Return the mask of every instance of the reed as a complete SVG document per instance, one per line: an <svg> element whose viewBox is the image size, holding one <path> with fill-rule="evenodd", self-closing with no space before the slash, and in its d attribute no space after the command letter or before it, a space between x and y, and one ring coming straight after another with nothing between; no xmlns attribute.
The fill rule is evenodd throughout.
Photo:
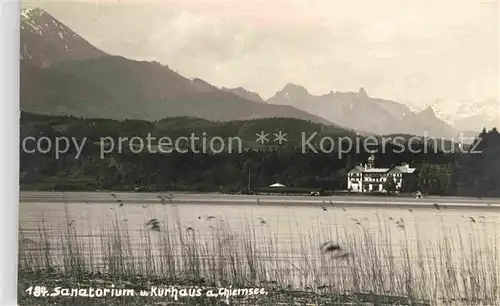
<svg viewBox="0 0 500 306"><path fill-rule="evenodd" d="M138 231L131 231L118 211L113 220L97 229L89 229L90 235L82 236L71 224L71 216L66 212L66 224L59 240L53 240L53 232L42 219L36 237L26 238L25 231L20 228L19 261L20 279L47 278L50 274L64 282L85 278L94 281L104 279L115 284L122 283L139 288L160 281L181 285L251 287L266 287L272 294L280 295L283 303L294 303L294 292L308 293L314 299L327 299L332 303L342 297L367 302L394 300L401 305L401 299L413 305L426 302L431 304L498 305L500 292L498 247L486 233L466 236L449 234L450 227L439 232L438 243L425 245L419 240L411 240L405 236L406 229L402 225L400 237L393 237L388 229L389 225L380 220L377 224L364 224L355 231L329 226L318 226L314 232L304 233L297 244L276 235L270 227L261 226L253 221L242 222L238 228L233 228L220 221L207 232L187 229L178 221L161 220L159 231L145 227ZM339 258L321 252L318 246L326 240L348 242L351 257ZM289 226L300 232L300 225L289 221ZM395 252L394 243L399 246Z"/></svg>

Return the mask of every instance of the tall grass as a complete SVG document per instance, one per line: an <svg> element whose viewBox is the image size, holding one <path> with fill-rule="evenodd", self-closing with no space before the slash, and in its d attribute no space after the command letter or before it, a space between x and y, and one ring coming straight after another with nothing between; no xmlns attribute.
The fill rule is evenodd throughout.
<svg viewBox="0 0 500 306"><path fill-rule="evenodd" d="M178 222L163 221L159 232L144 227L138 234L130 230L126 221L120 216L97 229L89 228L88 235L80 235L71 224L71 218L66 210L66 224L59 240L56 244L44 221L40 221L36 238L27 239L21 227L20 231L19 268L21 272L55 271L64 277L76 277L97 272L118 279L154 278L159 277L181 284L201 284L217 286L262 286L279 290L304 290L333 296L357 293L367 293L378 295L402 296L414 300L425 300L440 304L496 305L500 299L500 284L498 280L500 264L496 243L490 237L475 235L464 237L450 234L446 229L442 231L435 244L425 244L418 239L414 241L406 237L406 230L402 225L402 238L398 240L390 234L389 225L379 220L377 224L366 224L353 231L341 228L317 226L316 231L302 234L299 241L285 246L269 227L256 226L249 220L238 228L232 228L223 222L212 228L209 234L187 229ZM348 241L351 256L341 259L322 253L317 246L326 240ZM394 251L393 244L399 244L399 254ZM298 226L290 222L288 227ZM330 229L336 229L334 235Z"/></svg>

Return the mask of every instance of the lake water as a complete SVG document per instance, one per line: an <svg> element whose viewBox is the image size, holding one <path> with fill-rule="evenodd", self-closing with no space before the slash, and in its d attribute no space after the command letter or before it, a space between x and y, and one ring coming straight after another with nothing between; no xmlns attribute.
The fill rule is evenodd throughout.
<svg viewBox="0 0 500 306"><path fill-rule="evenodd" d="M223 232L225 239L232 240L229 245L238 250L245 249L245 241L253 240L252 250L260 259L272 262L265 272L275 276L293 270L297 283L304 283L304 279L321 277L321 273L332 273L320 249L322 242L334 241L350 254L350 260L336 259L334 265L336 270L356 265L377 265L382 271L386 265L405 266L425 270L427 277L443 272L452 263L464 271L473 267L474 261L481 261L481 269L496 274L500 269L498 254L500 247L500 202L495 200L461 199L453 198L417 199L359 198L334 197L322 198L308 197L236 196L176 194L162 204L157 194L125 193L116 193L116 197L104 192L86 193L26 193L21 193L20 214L20 223L25 239L22 243L36 245L40 242L39 227L43 220L54 257L62 251L60 247L69 228L85 241L84 253L92 253L96 266L106 267L102 252L102 239L115 223L127 228L132 243L130 247L139 259L145 252L145 234L156 247L161 247L160 236L165 235L166 227L177 229L175 236L183 235L210 249L216 236ZM159 219L160 232L152 231L145 224L153 218ZM314 276L305 276L304 271L310 269L317 271ZM180 244L179 239L175 238L173 244ZM428 286L436 285L438 281L433 281ZM366 261L368 257L380 259ZM181 250L176 255L183 256Z"/></svg>

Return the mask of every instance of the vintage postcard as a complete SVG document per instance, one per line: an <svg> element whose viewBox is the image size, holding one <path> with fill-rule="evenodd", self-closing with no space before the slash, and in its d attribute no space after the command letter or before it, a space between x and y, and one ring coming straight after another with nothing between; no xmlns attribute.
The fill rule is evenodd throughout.
<svg viewBox="0 0 500 306"><path fill-rule="evenodd" d="M18 256L18 301L25 305L500 305L500 184L499 5L497 1L458 1L336 0L314 1L116 1L22 1L20 15L20 186Z"/></svg>

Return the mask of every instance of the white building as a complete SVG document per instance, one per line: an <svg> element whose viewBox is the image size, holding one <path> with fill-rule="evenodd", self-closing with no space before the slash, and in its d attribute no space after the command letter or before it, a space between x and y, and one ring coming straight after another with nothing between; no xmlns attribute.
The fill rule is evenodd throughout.
<svg viewBox="0 0 500 306"><path fill-rule="evenodd" d="M416 169L410 167L408 163L403 163L402 165L389 168L375 168L374 165L375 158L373 155L368 158L368 163L364 165L359 165L355 167L348 172L347 182L348 190L354 192L386 192L385 187L388 178L392 177L396 185L396 191L400 191L403 185L403 181L408 178L408 175L414 174Z"/></svg>

